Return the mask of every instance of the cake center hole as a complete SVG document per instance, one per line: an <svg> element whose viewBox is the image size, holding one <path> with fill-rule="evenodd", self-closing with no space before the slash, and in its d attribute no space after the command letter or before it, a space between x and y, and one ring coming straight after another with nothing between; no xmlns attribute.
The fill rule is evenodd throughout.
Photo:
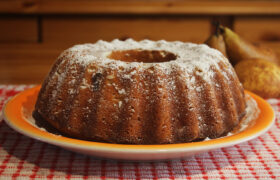
<svg viewBox="0 0 280 180"><path fill-rule="evenodd" d="M161 50L145 50L137 49L133 49L131 50L113 51L112 52L108 57L109 58L117 60L119 60L127 62L139 62L148 63L167 62L173 60L174 60L178 57L176 55L170 52Z"/></svg>

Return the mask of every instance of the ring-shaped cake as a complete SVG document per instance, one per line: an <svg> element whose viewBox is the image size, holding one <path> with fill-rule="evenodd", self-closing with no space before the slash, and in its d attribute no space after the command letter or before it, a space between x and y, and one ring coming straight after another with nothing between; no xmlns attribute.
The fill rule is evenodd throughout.
<svg viewBox="0 0 280 180"><path fill-rule="evenodd" d="M77 45L64 51L58 58L44 82L39 94L34 113L36 117L47 121L61 132L74 137L96 141L129 144L162 144L198 141L207 138L216 138L226 135L235 128L246 114L246 101L243 88L229 62L220 52L205 45L199 45L191 43L143 40L138 42L131 39L124 41L115 40L111 42L102 41L92 44Z"/></svg>

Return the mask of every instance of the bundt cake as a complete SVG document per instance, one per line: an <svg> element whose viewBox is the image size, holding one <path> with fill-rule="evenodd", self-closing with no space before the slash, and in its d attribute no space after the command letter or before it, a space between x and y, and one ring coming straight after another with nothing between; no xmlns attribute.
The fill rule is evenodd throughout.
<svg viewBox="0 0 280 180"><path fill-rule="evenodd" d="M111 42L99 41L94 44L77 45L64 51L58 58L44 82L39 93L35 108L35 112L61 132L72 137L95 141L124 144L163 144L189 142L202 140L206 138L217 138L225 135L235 127L246 113L246 103L243 88L229 62L220 52L205 45L199 45L191 43L143 40L138 42L131 39L124 41L115 40Z"/></svg>

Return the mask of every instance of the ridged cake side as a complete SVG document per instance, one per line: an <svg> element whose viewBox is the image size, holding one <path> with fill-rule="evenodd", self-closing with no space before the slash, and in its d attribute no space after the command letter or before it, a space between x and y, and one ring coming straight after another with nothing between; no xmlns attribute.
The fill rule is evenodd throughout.
<svg viewBox="0 0 280 180"><path fill-rule="evenodd" d="M216 138L225 135L236 126L244 115L246 106L244 91L233 69L226 59L218 52L205 46L176 42L172 44L197 53L202 53L203 62L195 62L201 59L182 57L179 53L175 54L186 59L171 61L167 63L129 63L113 60L104 60L90 51L98 46L112 46L106 42L100 42L95 45L87 45L66 50L60 56L43 84L39 94L35 109L42 117L59 130L67 134L75 137L97 141L117 143L140 144L158 144L187 142L201 140L207 137ZM171 44L164 41L155 42L147 41L138 42L142 47L148 42L156 44L156 49L164 49ZM136 44L130 40L126 42L112 42L112 44L127 43Z"/></svg>

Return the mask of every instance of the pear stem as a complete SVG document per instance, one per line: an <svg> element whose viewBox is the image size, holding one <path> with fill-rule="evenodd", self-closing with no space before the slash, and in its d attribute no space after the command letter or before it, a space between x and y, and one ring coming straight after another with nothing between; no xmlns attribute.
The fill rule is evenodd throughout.
<svg viewBox="0 0 280 180"><path fill-rule="evenodd" d="M218 22L214 23L215 27L215 33L214 33L217 37L220 33L219 28L220 24L219 20Z"/></svg>
<svg viewBox="0 0 280 180"><path fill-rule="evenodd" d="M217 27L219 28L219 31L222 35L225 31L225 30L224 26L219 25L221 26Z"/></svg>

